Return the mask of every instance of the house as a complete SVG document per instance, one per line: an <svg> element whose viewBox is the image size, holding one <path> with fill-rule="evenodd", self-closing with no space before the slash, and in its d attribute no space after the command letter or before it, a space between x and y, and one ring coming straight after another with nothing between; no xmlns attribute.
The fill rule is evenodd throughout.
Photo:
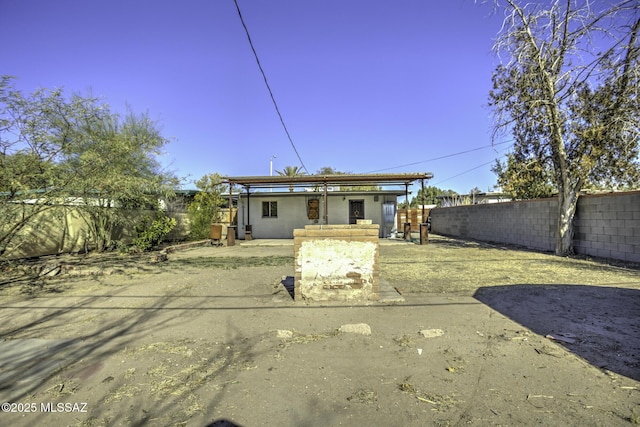
<svg viewBox="0 0 640 427"><path fill-rule="evenodd" d="M431 172L410 174L308 175L289 177L285 176L249 177L225 177L225 182L229 185L230 193L229 197L236 197L233 188L239 186L243 188L238 197L237 206L237 234L239 239L293 238L293 230L312 224L356 224L358 220L369 220L374 224L380 224L380 237L387 237L396 231L397 199L402 196L408 199L408 188L415 180L421 180L424 187L424 180L432 178Z"/></svg>
<svg viewBox="0 0 640 427"><path fill-rule="evenodd" d="M367 219L380 226L380 237L388 237L395 229L396 201L398 197L404 195L403 191L380 190L376 191L332 191L326 197L320 192L261 192L251 193L249 197L244 193L240 195L238 206L238 234L241 239L246 235L247 225L250 225L252 238L293 238L293 230L312 224L356 224L358 219ZM326 219L323 214L327 207L330 212Z"/></svg>

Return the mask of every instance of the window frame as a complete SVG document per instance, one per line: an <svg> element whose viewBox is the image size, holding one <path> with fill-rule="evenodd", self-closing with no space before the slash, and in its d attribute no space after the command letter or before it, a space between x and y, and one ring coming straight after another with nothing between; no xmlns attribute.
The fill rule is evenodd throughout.
<svg viewBox="0 0 640 427"><path fill-rule="evenodd" d="M277 218L278 216L278 202L276 201L262 201L262 218ZM267 213L265 216L265 212Z"/></svg>

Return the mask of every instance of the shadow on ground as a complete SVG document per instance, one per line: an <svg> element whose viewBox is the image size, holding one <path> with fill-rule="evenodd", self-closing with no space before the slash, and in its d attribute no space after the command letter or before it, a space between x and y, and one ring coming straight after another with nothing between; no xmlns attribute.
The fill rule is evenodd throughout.
<svg viewBox="0 0 640 427"><path fill-rule="evenodd" d="M495 286L479 288L474 295L476 299L533 331L556 341L597 368L608 370L640 381L640 290L634 289L577 285L557 285L535 284L530 285Z"/></svg>
<svg viewBox="0 0 640 427"><path fill-rule="evenodd" d="M32 322L0 331L0 397L5 401L42 400L63 401L69 399L84 400L89 393L98 396L97 404L93 401L83 425L101 426L106 425L176 425L185 423L196 413L210 414L214 412L225 389L234 382L236 375L258 355L254 347L262 337L245 337L229 318L227 322L225 341L219 343L197 342L205 349L200 351L194 340L162 341L141 345L141 339L159 329L187 325L192 319L184 309L171 310L171 304L178 295L166 295L158 297L144 306L124 309L116 305L104 305L105 299L112 301L124 288L110 294L109 298L90 296L63 307L51 308L43 315L36 316ZM48 332L67 324L84 321L85 316L98 312L109 312L117 309L121 314L88 323L86 332L69 339L53 339L31 338L55 334ZM0 321L6 315L21 315L35 309L26 303L22 309L14 305L9 314L6 309L0 316ZM48 413L35 413L27 422L31 425L45 424ZM222 419L211 425L237 426L230 421ZM191 307L197 310L202 303L194 302ZM122 410L121 402L126 402L127 410Z"/></svg>

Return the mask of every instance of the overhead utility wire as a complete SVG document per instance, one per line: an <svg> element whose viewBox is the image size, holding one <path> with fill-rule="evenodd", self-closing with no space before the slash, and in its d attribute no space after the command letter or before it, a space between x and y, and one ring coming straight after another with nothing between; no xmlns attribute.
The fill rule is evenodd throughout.
<svg viewBox="0 0 640 427"><path fill-rule="evenodd" d="M253 44L247 27L242 16L237 0L234 0L235 5L241 22L243 26L255 58L273 103L276 111L290 143L297 157L301 164L303 169L308 173L308 171L302 160L294 143L286 126L277 104L274 96L269 84L265 73Z"/></svg>
<svg viewBox="0 0 640 427"><path fill-rule="evenodd" d="M376 170L367 173L373 173L385 171L420 164L443 159L456 156L483 149L492 147L497 145L501 145L507 143L514 142L511 140L505 141L472 149L464 151L446 155L430 159L419 161L397 166Z"/></svg>
<svg viewBox="0 0 640 427"><path fill-rule="evenodd" d="M495 162L497 160L495 159L477 166L450 177L446 178L435 183L434 185L438 185L439 184L460 176L472 171L480 168ZM501 158L503 157L507 154L503 154L503 155L498 158Z"/></svg>
<svg viewBox="0 0 640 427"><path fill-rule="evenodd" d="M433 184L436 185L449 180L460 176L467 173L485 166L494 162L496 160L493 160L488 162L467 170L458 174L445 179L437 182L437 183Z"/></svg>

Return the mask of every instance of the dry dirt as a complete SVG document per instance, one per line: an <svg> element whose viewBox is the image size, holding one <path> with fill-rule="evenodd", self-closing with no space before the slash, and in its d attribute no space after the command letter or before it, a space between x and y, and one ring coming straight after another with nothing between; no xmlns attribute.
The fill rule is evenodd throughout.
<svg viewBox="0 0 640 427"><path fill-rule="evenodd" d="M402 293L404 303L351 305L293 302L281 281L293 273L293 245L267 246L204 247L171 253L165 262L149 262L149 256L66 256L43 259L25 265L5 264L0 275L0 402L9 402L0 414L1 426L141 426L276 425L280 426L389 425L425 426L482 425L626 426L640 424L640 270L635 266L619 266L433 236L427 246L385 241L380 247L381 278ZM371 328L371 335L339 331L342 325L365 323ZM61 272L49 278L47 271Z"/></svg>

